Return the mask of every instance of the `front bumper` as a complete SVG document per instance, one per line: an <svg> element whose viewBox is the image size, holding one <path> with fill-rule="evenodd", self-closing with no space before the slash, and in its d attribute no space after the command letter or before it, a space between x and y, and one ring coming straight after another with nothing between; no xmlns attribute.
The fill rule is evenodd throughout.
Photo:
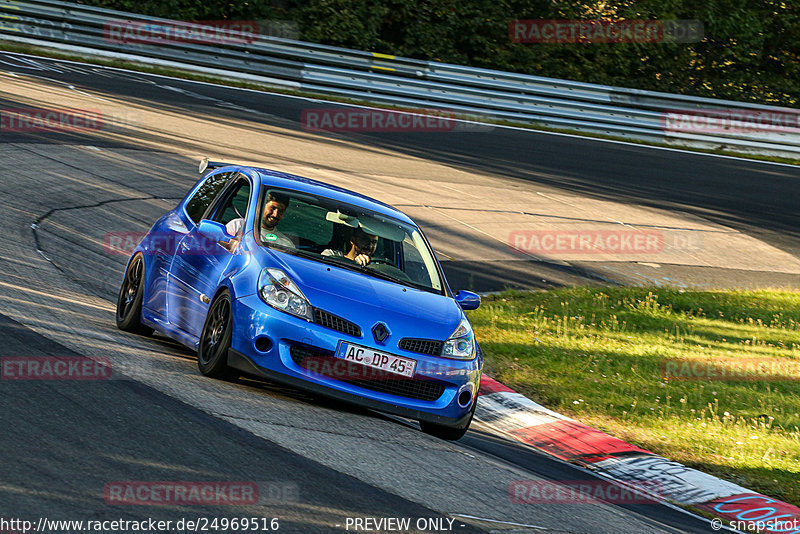
<svg viewBox="0 0 800 534"><path fill-rule="evenodd" d="M369 408L406 417L461 429L469 423L471 409L476 401L482 366L482 355L470 361L454 360L404 351L396 347L399 334L383 347L371 342L367 328L361 327L368 334L356 337L330 329L273 309L263 303L256 294L234 300L234 326L232 344L228 357L228 365L241 371ZM322 354L333 354L341 340L373 348L380 351L415 359L418 363L413 381L424 381L442 386L442 393L435 399L412 398L371 388L369 382L338 379L311 370L299 364L296 357L292 358L293 348L301 347L318 350ZM472 401L465 406L459 405L457 397L465 388L472 391Z"/></svg>

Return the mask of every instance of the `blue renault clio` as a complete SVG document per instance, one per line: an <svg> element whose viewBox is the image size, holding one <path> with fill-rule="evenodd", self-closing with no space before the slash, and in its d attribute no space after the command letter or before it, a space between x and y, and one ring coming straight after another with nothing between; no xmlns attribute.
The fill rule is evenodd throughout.
<svg viewBox="0 0 800 534"><path fill-rule="evenodd" d="M479 307L480 296L465 290L452 294L435 254L418 226L405 214L374 199L329 184L272 170L204 161L200 165L204 175L179 205L156 221L129 259L118 298L116 319L119 329L146 334L155 330L197 351L199 371L210 377L229 378L248 373L381 411L418 420L423 431L444 439L460 439L469 427L476 405L483 360L465 311Z"/></svg>

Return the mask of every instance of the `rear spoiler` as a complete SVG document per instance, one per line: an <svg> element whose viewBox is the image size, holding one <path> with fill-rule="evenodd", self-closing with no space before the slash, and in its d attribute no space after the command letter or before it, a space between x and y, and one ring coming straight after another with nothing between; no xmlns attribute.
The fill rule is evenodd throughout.
<svg viewBox="0 0 800 534"><path fill-rule="evenodd" d="M204 157L199 164L199 173L203 173L207 170L211 170L226 166L235 165L237 164L223 162L209 161L207 157Z"/></svg>

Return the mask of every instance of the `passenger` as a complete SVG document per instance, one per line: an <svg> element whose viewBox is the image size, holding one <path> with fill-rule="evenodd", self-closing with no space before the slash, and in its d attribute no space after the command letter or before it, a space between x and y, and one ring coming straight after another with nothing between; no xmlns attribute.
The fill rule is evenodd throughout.
<svg viewBox="0 0 800 534"><path fill-rule="evenodd" d="M343 253L337 250L329 249L324 250L321 254L325 256L333 256L342 257L356 262L361 266L365 266L370 263L371 259L375 252L378 241L378 236L366 232L361 228L355 228L349 240L350 247L347 253Z"/></svg>

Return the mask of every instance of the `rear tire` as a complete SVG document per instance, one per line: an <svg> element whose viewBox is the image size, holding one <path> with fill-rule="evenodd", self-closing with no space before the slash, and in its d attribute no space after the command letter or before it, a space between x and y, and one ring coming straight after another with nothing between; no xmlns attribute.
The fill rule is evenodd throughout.
<svg viewBox="0 0 800 534"><path fill-rule="evenodd" d="M210 307L200 338L198 346L198 367L201 373L206 376L223 380L234 378L238 374L227 365L227 353L231 346L232 334L232 304L229 292L225 290L215 298Z"/></svg>
<svg viewBox="0 0 800 534"><path fill-rule="evenodd" d="M468 420L464 428L456 428L423 421L419 422L422 431L428 434L441 439L449 441L455 441L461 439L467 432L472 421L477 404L478 399L476 397L473 402L473 406L470 412Z"/></svg>
<svg viewBox="0 0 800 534"><path fill-rule="evenodd" d="M141 319L144 285L144 260L142 254L136 254L129 263L119 292L116 310L116 325L120 330L146 335L153 334L153 329L142 324Z"/></svg>

